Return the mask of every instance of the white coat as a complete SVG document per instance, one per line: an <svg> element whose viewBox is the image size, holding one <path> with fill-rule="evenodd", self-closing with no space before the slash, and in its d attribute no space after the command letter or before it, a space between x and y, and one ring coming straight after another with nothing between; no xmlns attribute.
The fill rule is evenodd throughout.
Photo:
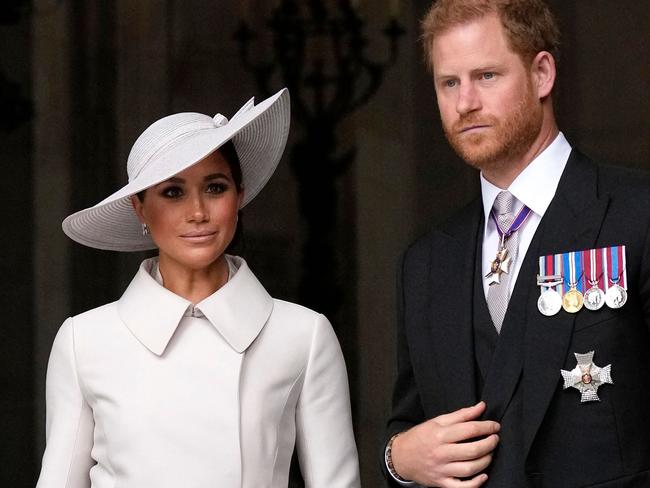
<svg viewBox="0 0 650 488"><path fill-rule="evenodd" d="M307 488L355 488L360 486L357 453L352 430L347 374L338 342L327 318L303 307L271 298L241 258L228 257L238 270L224 286L194 307L188 301L164 288L151 275L156 259L145 260L121 299L64 321L53 344L47 375L47 443L37 488L198 488L217 487L286 488L294 442L297 446L301 468Z"/></svg>

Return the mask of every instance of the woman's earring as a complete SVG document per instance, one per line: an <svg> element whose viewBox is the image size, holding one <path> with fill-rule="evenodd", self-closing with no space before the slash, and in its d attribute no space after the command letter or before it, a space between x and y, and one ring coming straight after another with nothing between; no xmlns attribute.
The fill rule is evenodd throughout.
<svg viewBox="0 0 650 488"><path fill-rule="evenodd" d="M150 231L146 223L143 223L141 224L142 228L142 235L145 236L149 235L150 233Z"/></svg>

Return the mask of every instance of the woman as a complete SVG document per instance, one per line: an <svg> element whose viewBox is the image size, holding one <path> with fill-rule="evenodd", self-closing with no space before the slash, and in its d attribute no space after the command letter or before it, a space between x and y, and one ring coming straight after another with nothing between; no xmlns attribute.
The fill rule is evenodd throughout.
<svg viewBox="0 0 650 488"><path fill-rule="evenodd" d="M159 257L145 260L121 299L66 320L55 339L47 371L47 442L38 488L175 487L287 487L291 456L296 442L302 471L307 487L359 487L357 454L352 432L346 371L338 343L327 318L303 307L271 298L241 258L224 254L237 229L238 211L258 193L274 171L285 147L289 125L289 95L285 89L254 107L252 99L228 121L225 117L186 113L172 115L155 122L136 140L126 165L130 183L95 206L67 217L62 224L66 234L76 241L94 248L129 251L159 248Z"/></svg>

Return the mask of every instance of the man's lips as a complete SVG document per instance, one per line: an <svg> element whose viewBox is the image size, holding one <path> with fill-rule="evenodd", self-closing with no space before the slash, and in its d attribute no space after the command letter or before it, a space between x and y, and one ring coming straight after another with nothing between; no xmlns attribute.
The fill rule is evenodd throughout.
<svg viewBox="0 0 650 488"><path fill-rule="evenodd" d="M482 129L487 128L490 126L486 124L473 124L464 127L459 130L459 133L463 133L474 130L478 130Z"/></svg>

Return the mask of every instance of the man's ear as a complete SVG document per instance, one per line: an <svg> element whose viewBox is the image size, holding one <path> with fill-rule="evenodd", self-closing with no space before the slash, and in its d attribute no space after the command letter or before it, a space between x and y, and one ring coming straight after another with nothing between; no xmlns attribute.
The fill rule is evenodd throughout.
<svg viewBox="0 0 650 488"><path fill-rule="evenodd" d="M145 223L144 212L143 204L137 196L138 195L133 195L130 197L131 203L137 216L141 223Z"/></svg>
<svg viewBox="0 0 650 488"><path fill-rule="evenodd" d="M534 58L531 65L531 74L533 82L533 87L536 91L537 97L541 100L550 95L554 86L556 78L556 69L555 60L551 53L545 51L541 51Z"/></svg>

